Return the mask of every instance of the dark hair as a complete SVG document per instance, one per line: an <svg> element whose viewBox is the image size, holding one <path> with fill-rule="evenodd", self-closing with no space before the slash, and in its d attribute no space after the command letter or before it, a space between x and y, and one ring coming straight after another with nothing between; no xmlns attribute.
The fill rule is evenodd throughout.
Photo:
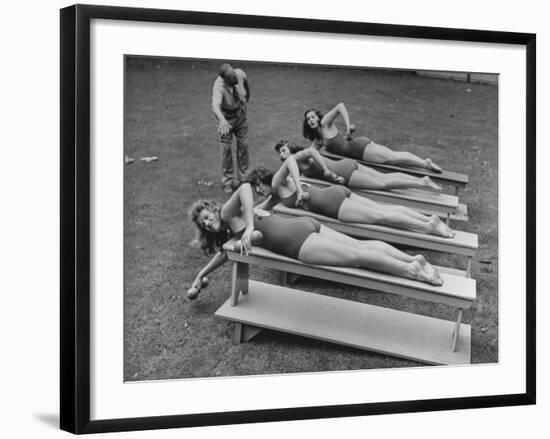
<svg viewBox="0 0 550 439"><path fill-rule="evenodd" d="M212 232L204 229L203 225L200 223L199 218L200 213L205 209L210 211L219 215L221 208L218 202L212 201L198 200L193 204L189 210L189 218L193 221L197 228L197 239L200 245L200 248L206 253L211 254L222 248L220 247L231 238L231 233L230 229L224 226L222 221L222 229L218 232Z"/></svg>
<svg viewBox="0 0 550 439"><path fill-rule="evenodd" d="M271 186L273 177L273 173L265 167L261 166L256 168L249 173L247 178L247 182L253 186L257 186L261 184L265 184L266 185Z"/></svg>
<svg viewBox="0 0 550 439"><path fill-rule="evenodd" d="M294 154L304 149L304 148L291 141L285 139L281 139L275 146L274 148L278 153L282 147L286 145L288 147L291 154Z"/></svg>
<svg viewBox="0 0 550 439"><path fill-rule="evenodd" d="M304 137L312 141L321 139L321 135L318 131L311 128L307 122L307 118L306 118L308 113L313 112L318 116L319 120L323 119L323 114L317 109L312 108L307 110L304 114L304 118L303 122L302 133Z"/></svg>

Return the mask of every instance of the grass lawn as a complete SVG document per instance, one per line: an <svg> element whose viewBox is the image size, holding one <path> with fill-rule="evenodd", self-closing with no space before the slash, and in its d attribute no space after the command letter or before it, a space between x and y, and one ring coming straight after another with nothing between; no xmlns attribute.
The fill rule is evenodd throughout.
<svg viewBox="0 0 550 439"><path fill-rule="evenodd" d="M212 61L129 57L126 61L125 94L125 154L137 160L125 166L124 181L124 296L125 380L138 380L403 367L418 366L422 364L271 331L263 331L250 342L235 346L231 343L232 324L214 318L213 314L230 294L231 268L229 263L210 276L210 284L194 302L187 301L185 293L196 273L209 258L188 244L195 238L195 229L186 216L190 203L199 198L223 201L227 198L220 187L221 165L215 125L210 105L211 88L221 61ZM452 223L456 229L479 234L480 248L473 261L472 277L477 280L477 302L464 316L464 322L472 325L472 363L498 362L498 90L496 86L420 77L408 72L234 62L235 66L243 68L249 77L252 95L249 107L251 168L262 165L275 169L280 163L272 148L278 139L291 137L305 143L300 134L303 112L312 106L326 111L339 102L345 102L359 135L367 135L378 143L430 157L445 169L469 174L470 184L461 194L461 202L468 204L470 221ZM451 320L455 319L455 310L445 306L308 278L300 278L295 285L301 289ZM435 252L421 251L434 264L464 268L466 258ZM275 283L278 277L274 271L254 267L251 271L252 278ZM158 162L146 163L138 159L145 156L158 156Z"/></svg>

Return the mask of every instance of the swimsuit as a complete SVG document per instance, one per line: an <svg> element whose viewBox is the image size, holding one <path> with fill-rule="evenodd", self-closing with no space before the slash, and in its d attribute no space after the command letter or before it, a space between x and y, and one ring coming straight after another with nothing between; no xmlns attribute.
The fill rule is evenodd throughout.
<svg viewBox="0 0 550 439"><path fill-rule="evenodd" d="M346 186L347 185L354 171L358 169L358 165L355 161L350 159L332 160L327 158L323 158L329 170L344 178ZM310 178L324 179L324 172L320 165L314 160L308 168L302 170L303 175Z"/></svg>
<svg viewBox="0 0 550 439"><path fill-rule="evenodd" d="M263 237L259 246L278 254L297 259L302 246L311 233L315 233L319 232L321 225L317 220L308 217L286 218L276 214L272 214L265 216L254 215L254 229L261 232ZM234 235L235 237L242 236L242 231Z"/></svg>
<svg viewBox="0 0 550 439"><path fill-rule="evenodd" d="M330 139L325 139L324 145L328 152L352 158L359 160L363 160L364 152L368 144L372 142L368 137L363 136L354 138L350 141L346 140L340 132L336 136Z"/></svg>
<svg viewBox="0 0 550 439"><path fill-rule="evenodd" d="M309 193L310 197L309 201L303 201L309 211L332 218L337 219L340 208L344 201L346 199L350 197L352 192L348 188L341 186L332 186L324 188L319 188L312 186L302 186L305 192ZM290 196L279 200L284 206L294 209L297 198L297 192L295 192Z"/></svg>

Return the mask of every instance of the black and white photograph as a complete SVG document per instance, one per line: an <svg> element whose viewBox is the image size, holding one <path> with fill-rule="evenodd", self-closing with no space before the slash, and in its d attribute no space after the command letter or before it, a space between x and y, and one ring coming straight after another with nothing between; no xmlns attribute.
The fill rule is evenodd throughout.
<svg viewBox="0 0 550 439"><path fill-rule="evenodd" d="M2 378L3 437L51 439L83 434L105 437L266 439L360 437L444 439L544 436L549 407L547 298L548 198L548 85L550 31L542 2L439 2L435 0L368 2L177 0L91 0L85 4L29 1L8 3L2 32L3 42L4 163L0 175L3 198Z"/></svg>
<svg viewBox="0 0 550 439"><path fill-rule="evenodd" d="M127 54L124 58L124 236L124 380L131 381L279 374L498 363L499 359L499 267L498 190L499 75L486 73L261 62L249 60L159 57Z"/></svg>

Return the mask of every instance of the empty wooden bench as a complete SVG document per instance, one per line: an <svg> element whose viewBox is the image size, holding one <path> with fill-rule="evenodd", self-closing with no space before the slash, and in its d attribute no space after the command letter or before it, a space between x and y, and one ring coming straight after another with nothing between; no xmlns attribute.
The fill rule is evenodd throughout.
<svg viewBox="0 0 550 439"><path fill-rule="evenodd" d="M352 192L358 195L366 197L374 201L385 204L392 204L406 206L427 214L435 214L446 219L448 223L450 219L467 221L467 209L465 205L461 205L457 196L446 194L414 189L397 189L387 190L357 189L351 188ZM301 177L301 181L317 187L326 187L334 184L327 181L313 178Z"/></svg>
<svg viewBox="0 0 550 439"><path fill-rule="evenodd" d="M394 165L377 163L360 160L355 160L359 163L383 172L400 172L420 177L424 176L428 176L436 182L448 185L454 188L455 195L458 195L460 189L462 189L468 184L469 180L468 175L444 170L440 173L428 170L423 168L403 167ZM326 157L335 160L340 160L347 157L342 156L328 152L326 149L322 148L319 152Z"/></svg>
<svg viewBox="0 0 550 439"><path fill-rule="evenodd" d="M293 208L289 208L279 202L272 210L283 216L292 217L308 216L314 218L323 224L333 229L348 235L365 239L373 239L380 240L391 243L467 256L468 260L464 275L470 278L472 256L476 253L478 247L478 235L466 232L456 231L456 235L452 238L446 238L434 235L420 233L378 225L360 224L343 222L335 219L301 209Z"/></svg>
<svg viewBox="0 0 550 439"><path fill-rule="evenodd" d="M454 270L441 269L444 285L439 287L386 274L365 270L338 267L309 265L274 253L255 246L248 255L241 255L233 241L224 244L229 260L233 262L232 296L214 313L218 317L235 322L235 343L248 340L263 328L280 331L433 364L470 364L471 326L461 323L463 310L468 309L476 298L476 281L454 274ZM447 305L458 309L456 321L449 321L297 290L291 288L249 280L249 265L256 265L361 287L383 292L401 295Z"/></svg>

